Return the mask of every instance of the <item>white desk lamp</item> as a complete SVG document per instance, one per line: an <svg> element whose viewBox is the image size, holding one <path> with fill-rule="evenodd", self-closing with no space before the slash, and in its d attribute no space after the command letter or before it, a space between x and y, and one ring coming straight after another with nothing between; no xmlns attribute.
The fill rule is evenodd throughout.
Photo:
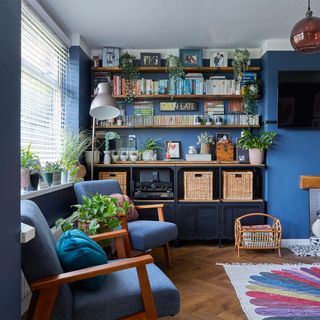
<svg viewBox="0 0 320 320"><path fill-rule="evenodd" d="M110 91L110 84L106 82L102 83L99 83L96 90L96 95L91 104L89 114L93 118L92 129L92 139L91 162L91 180L93 180L94 164L95 132L95 125L96 119L100 121L105 120L116 118L120 115L120 110L115 107L115 101L112 97Z"/></svg>

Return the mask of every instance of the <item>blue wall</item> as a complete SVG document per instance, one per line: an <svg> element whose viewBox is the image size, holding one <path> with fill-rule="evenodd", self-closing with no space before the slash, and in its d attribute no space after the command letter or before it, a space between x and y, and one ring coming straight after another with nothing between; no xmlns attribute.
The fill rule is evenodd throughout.
<svg viewBox="0 0 320 320"><path fill-rule="evenodd" d="M20 288L21 284L20 276L21 272L20 251L20 135L20 83L21 63L20 44L21 16L20 18L21 5L21 1L4 0L0 0L0 7L1 16L0 23L0 62L1 114L1 119L0 134L2 138L1 145L3 152L1 160L0 199L1 230L0 235L1 268L0 273L0 319L20 319Z"/></svg>
<svg viewBox="0 0 320 320"><path fill-rule="evenodd" d="M299 181L300 175L320 175L320 130L308 130L278 129L276 125L266 125L267 131L276 131L278 135L276 146L268 151L267 162L268 166L267 175L266 195L268 203L268 212L280 218L283 225L283 237L288 239L309 238L309 220L308 191L299 189ZM277 84L278 71L283 70L320 70L320 54L304 55L289 51L291 52L268 52L263 56L262 61L264 87L264 120L277 120Z"/></svg>

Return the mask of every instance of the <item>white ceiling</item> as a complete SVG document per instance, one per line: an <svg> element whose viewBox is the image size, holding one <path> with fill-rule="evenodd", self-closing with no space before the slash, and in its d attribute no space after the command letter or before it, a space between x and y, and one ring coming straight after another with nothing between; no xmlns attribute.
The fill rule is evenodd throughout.
<svg viewBox="0 0 320 320"><path fill-rule="evenodd" d="M234 48L238 47L259 48L266 39L287 39L294 24L305 15L307 0L38 0L56 22L70 37L75 34L79 34L90 49L97 49L106 46L111 46L134 49L139 48L158 49L191 47L208 48ZM320 0L313 0L310 5L316 16L320 16Z"/></svg>

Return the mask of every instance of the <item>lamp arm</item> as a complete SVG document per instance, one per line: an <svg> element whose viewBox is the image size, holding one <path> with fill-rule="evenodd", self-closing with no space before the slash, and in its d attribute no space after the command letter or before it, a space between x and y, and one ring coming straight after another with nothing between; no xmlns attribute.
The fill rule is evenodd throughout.
<svg viewBox="0 0 320 320"><path fill-rule="evenodd" d="M91 148L92 146L91 151L91 180L93 180L94 174L94 158L95 142L95 121L96 123L94 116L92 119L93 123L92 124L92 139Z"/></svg>

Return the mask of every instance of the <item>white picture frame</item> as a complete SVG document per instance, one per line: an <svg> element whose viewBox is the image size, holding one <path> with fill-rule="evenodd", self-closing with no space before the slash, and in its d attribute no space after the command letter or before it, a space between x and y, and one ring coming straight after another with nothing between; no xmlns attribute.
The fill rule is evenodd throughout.
<svg viewBox="0 0 320 320"><path fill-rule="evenodd" d="M227 67L228 65L228 52L220 50L216 50L218 51L211 51L210 54L210 67Z"/></svg>

